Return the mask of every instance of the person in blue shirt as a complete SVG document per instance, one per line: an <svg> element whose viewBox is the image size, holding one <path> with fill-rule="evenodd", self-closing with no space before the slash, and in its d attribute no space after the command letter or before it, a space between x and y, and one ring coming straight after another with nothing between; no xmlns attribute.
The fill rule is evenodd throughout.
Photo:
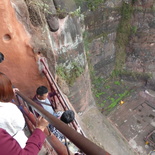
<svg viewBox="0 0 155 155"><path fill-rule="evenodd" d="M53 108L54 108L51 102L50 101L49 97L48 88L44 86L39 86L36 91L36 95L33 97L33 101L43 108L47 111L53 115L55 114L53 113L55 113Z"/></svg>
<svg viewBox="0 0 155 155"><path fill-rule="evenodd" d="M39 105L54 116L61 120L62 121L66 124L68 124L72 122L75 118L75 115L73 111L71 110L63 111L59 111L55 112L52 106L52 104L49 99L49 97L48 88L44 86L39 86L41 87L38 87L36 91L36 95L34 96L33 101ZM50 124L49 123L49 128L52 133L61 141L64 141L64 135L53 126Z"/></svg>

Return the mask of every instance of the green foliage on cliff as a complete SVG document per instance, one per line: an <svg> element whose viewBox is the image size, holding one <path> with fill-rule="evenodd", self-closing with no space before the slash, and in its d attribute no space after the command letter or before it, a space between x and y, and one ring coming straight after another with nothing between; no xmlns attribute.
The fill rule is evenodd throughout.
<svg viewBox="0 0 155 155"><path fill-rule="evenodd" d="M44 3L39 1L39 2L36 0L30 1L32 0L25 0L25 2L28 8L30 21L31 21L32 25L36 27L45 25L45 20L43 15L44 9L45 8L48 6L44 4L46 3Z"/></svg>
<svg viewBox="0 0 155 155"><path fill-rule="evenodd" d="M90 10L93 11L98 8L101 4L105 2L105 0L75 0L76 4L79 6L83 6L83 5Z"/></svg>
<svg viewBox="0 0 155 155"><path fill-rule="evenodd" d="M82 15L80 7L75 10L71 12L68 12L64 9L56 8L56 12L52 12L51 7L48 3L51 1L49 0L40 0L42 1L35 0L31 1L33 0L25 0L26 4L28 7L29 14L31 23L35 26L37 27L38 26L45 26L46 22L46 21L45 17L50 15L54 16L58 16L62 14L64 14L68 15L81 17Z"/></svg>
<svg viewBox="0 0 155 155"><path fill-rule="evenodd" d="M56 71L58 75L62 77L66 82L67 84L71 86L79 76L83 73L84 69L84 68L77 63L76 62L72 62L70 68L64 67L66 66L59 65L56 67Z"/></svg>
<svg viewBox="0 0 155 155"><path fill-rule="evenodd" d="M117 106L118 103L119 105L119 102L130 94L130 92L126 90L125 91L125 92L121 94L118 94L118 98L117 99L111 98L112 103L111 101L111 103L105 110L109 111L113 108Z"/></svg>
<svg viewBox="0 0 155 155"><path fill-rule="evenodd" d="M136 26L132 26L131 28L131 32L132 34L136 34L137 30L137 27Z"/></svg>
<svg viewBox="0 0 155 155"><path fill-rule="evenodd" d="M133 89L130 85L129 87L127 82L126 84L125 81L118 79L120 78L110 79L112 78L106 79L99 77L96 76L93 80L92 82L93 86L93 92L96 102L98 106L102 113L103 111L105 115L106 115L116 107L117 107L122 100L124 101L126 97L127 97L133 92L134 88Z"/></svg>
<svg viewBox="0 0 155 155"><path fill-rule="evenodd" d="M88 32L86 30L83 34L83 36L84 48L86 52L89 50L89 45L90 41L88 37Z"/></svg>
<svg viewBox="0 0 155 155"><path fill-rule="evenodd" d="M117 31L116 46L116 61L115 70L118 71L122 70L125 63L126 55L126 47L129 41L129 37L131 33L131 19L133 12L133 8L131 4L130 3L128 4L124 2L121 9L121 20L118 27Z"/></svg>
<svg viewBox="0 0 155 155"><path fill-rule="evenodd" d="M118 76L123 77L127 77L129 79L134 81L141 80L145 81L152 77L152 75L148 73L138 72L129 71L125 70L121 70L117 71L119 70L114 70L111 75L112 78L114 78Z"/></svg>

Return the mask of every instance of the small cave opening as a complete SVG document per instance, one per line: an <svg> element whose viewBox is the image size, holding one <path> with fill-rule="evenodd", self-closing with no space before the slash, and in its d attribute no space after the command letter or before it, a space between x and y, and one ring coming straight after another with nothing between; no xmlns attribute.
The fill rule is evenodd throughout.
<svg viewBox="0 0 155 155"><path fill-rule="evenodd" d="M3 37L3 41L5 42L9 42L11 40L11 36L9 34L5 34Z"/></svg>

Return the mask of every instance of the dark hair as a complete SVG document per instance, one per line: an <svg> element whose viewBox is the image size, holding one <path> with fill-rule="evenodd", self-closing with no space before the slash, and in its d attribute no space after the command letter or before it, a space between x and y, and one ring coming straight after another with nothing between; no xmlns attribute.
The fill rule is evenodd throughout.
<svg viewBox="0 0 155 155"><path fill-rule="evenodd" d="M0 63L4 60L4 56L0 51Z"/></svg>
<svg viewBox="0 0 155 155"><path fill-rule="evenodd" d="M11 101L12 98L13 100L14 94L12 87L12 84L9 78L4 74L0 72L0 101L4 102L8 102Z"/></svg>
<svg viewBox="0 0 155 155"><path fill-rule="evenodd" d="M47 93L48 93L48 88L44 86L41 86L37 88L36 93L38 95L42 96Z"/></svg>
<svg viewBox="0 0 155 155"><path fill-rule="evenodd" d="M60 120L67 124L73 121L75 117L75 115L73 111L72 110L68 110L66 111L62 114L62 115L60 119L62 119Z"/></svg>

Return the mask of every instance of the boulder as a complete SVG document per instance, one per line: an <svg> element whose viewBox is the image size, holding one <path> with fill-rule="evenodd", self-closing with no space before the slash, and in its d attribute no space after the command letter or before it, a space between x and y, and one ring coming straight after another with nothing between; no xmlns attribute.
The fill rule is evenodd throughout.
<svg viewBox="0 0 155 155"><path fill-rule="evenodd" d="M59 24L58 17L56 17L51 15L47 17L46 16L46 20L48 24L50 31L55 32L59 29Z"/></svg>

